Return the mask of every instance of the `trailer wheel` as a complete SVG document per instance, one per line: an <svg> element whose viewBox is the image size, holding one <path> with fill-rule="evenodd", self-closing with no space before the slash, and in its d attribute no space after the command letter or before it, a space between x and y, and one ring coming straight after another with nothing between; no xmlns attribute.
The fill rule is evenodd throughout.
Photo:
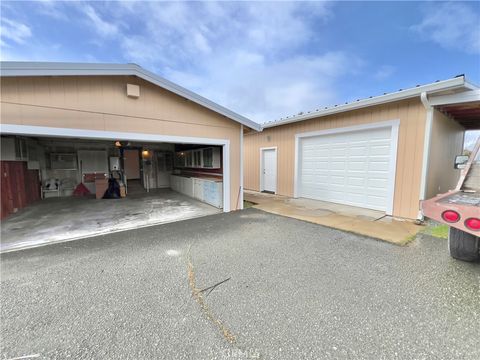
<svg viewBox="0 0 480 360"><path fill-rule="evenodd" d="M452 257L459 260L468 261L476 261L480 260L480 238L473 235L457 229L450 226L448 240L449 252Z"/></svg>

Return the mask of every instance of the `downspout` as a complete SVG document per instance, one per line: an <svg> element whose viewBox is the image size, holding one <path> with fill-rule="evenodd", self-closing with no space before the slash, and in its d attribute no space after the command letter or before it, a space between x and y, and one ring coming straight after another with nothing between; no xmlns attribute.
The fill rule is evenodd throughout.
<svg viewBox="0 0 480 360"><path fill-rule="evenodd" d="M240 210L244 210L244 196L243 192L244 184L244 178L243 180L244 174L244 166L243 161L244 163L243 144L243 132L244 130L243 123L240 128L240 188L239 203L240 201L239 207L237 206Z"/></svg>
<svg viewBox="0 0 480 360"><path fill-rule="evenodd" d="M425 200L427 192L427 181L429 160L429 156L431 141L431 133L432 129L433 117L434 108L430 104L426 92L422 92L420 96L421 101L426 110L426 118L424 140L423 158L422 163L422 168L420 188L420 201ZM419 207L417 219L423 222L424 217Z"/></svg>

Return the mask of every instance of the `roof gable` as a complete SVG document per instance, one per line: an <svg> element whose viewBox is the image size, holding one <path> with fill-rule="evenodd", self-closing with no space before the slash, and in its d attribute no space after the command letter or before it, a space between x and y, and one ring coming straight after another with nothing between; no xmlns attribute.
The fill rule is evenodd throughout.
<svg viewBox="0 0 480 360"><path fill-rule="evenodd" d="M9 77L28 76L132 76L136 76L142 79L187 99L226 117L241 124L257 131L261 131L261 125L218 104L174 83L147 70L135 64L115 64L93 63L71 63L49 62L0 62L0 75Z"/></svg>

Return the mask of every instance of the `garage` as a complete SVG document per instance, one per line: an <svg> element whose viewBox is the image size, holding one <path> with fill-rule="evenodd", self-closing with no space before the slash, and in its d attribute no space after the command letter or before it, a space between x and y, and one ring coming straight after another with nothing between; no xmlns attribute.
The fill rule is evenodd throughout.
<svg viewBox="0 0 480 360"><path fill-rule="evenodd" d="M479 88L467 80L463 74L452 78L330 106L318 106L316 110L305 111L265 123L262 132L252 132L245 135L245 189L259 192L267 190L277 195L296 198L300 197L381 211L395 219L424 220L419 207L420 201L452 189L457 183L459 171L445 162L462 152L465 132L478 122L472 111L479 98ZM449 112L461 107L470 118L469 122L459 120L456 113L451 116ZM361 190L360 184L366 187Z"/></svg>
<svg viewBox="0 0 480 360"><path fill-rule="evenodd" d="M222 157L222 146L209 144L182 144L163 142L147 142L128 140L110 140L86 138L61 138L15 135L1 137L2 151L1 158L3 178L2 183L2 209L1 250L5 251L48 243L82 238L220 213L224 207L224 179Z"/></svg>
<svg viewBox="0 0 480 360"><path fill-rule="evenodd" d="M388 214L392 214L398 131L399 121L390 121L377 124L349 127L339 129L305 133L296 135L298 162L297 196L307 198L332 202L383 211Z"/></svg>
<svg viewBox="0 0 480 360"><path fill-rule="evenodd" d="M2 197L1 208L1 252L10 251L61 241L65 241L232 211L243 208L242 147L243 133L261 129L258 124L133 64L8 63L2 63L1 136Z"/></svg>

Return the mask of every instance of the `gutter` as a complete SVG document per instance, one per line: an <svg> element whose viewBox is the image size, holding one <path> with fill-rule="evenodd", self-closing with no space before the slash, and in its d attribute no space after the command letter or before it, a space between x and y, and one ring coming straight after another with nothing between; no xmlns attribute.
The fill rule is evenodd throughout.
<svg viewBox="0 0 480 360"><path fill-rule="evenodd" d="M429 160L429 156L431 141L431 136L433 120L433 116L434 108L430 103L428 99L427 93L425 91L420 94L420 98L422 103L426 110L426 118L424 140L424 144L422 166L421 178L420 189L420 201L425 200L427 192L427 181ZM423 221L424 217L419 206L419 211L417 217L418 220Z"/></svg>
<svg viewBox="0 0 480 360"><path fill-rule="evenodd" d="M240 190L239 197L239 204L237 204L237 209L243 210L244 208L244 193L243 195L244 189L244 169L243 138L244 126L242 123L240 126L240 183L239 192Z"/></svg>
<svg viewBox="0 0 480 360"><path fill-rule="evenodd" d="M308 112L304 114L291 116L280 120L268 122L263 124L264 129L320 117L329 115L383 104L391 102L404 100L418 97L423 92L432 94L436 92L458 89L458 88L477 89L474 85L466 82L464 76L454 78L399 91L352 102L325 108L320 110Z"/></svg>

